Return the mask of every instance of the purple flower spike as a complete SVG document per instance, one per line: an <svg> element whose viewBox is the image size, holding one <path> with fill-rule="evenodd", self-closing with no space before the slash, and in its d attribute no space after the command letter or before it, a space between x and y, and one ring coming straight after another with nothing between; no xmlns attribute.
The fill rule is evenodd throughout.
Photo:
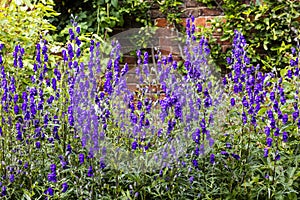
<svg viewBox="0 0 300 200"><path fill-rule="evenodd" d="M240 160L240 156L236 154L232 153L232 155L231 153L232 157L236 159L236 160Z"/></svg>
<svg viewBox="0 0 300 200"><path fill-rule="evenodd" d="M264 156L265 158L268 157L269 149L268 148L264 148Z"/></svg>
<svg viewBox="0 0 300 200"><path fill-rule="evenodd" d="M1 195L2 196L6 196L7 194L7 190L6 186L2 186Z"/></svg>
<svg viewBox="0 0 300 200"><path fill-rule="evenodd" d="M55 164L51 164L50 167L50 169L52 173L56 173L56 165Z"/></svg>
<svg viewBox="0 0 300 200"><path fill-rule="evenodd" d="M56 183L57 181L56 177L56 173L49 173L48 176L48 181L51 182Z"/></svg>
<svg viewBox="0 0 300 200"><path fill-rule="evenodd" d="M286 131L284 131L282 136L283 142L287 142L288 140L288 135Z"/></svg>
<svg viewBox="0 0 300 200"><path fill-rule="evenodd" d="M193 183L194 179L194 177L192 175L189 179L190 183Z"/></svg>
<svg viewBox="0 0 300 200"><path fill-rule="evenodd" d="M295 110L297 111L293 112L293 119L296 120L299 116L299 110Z"/></svg>
<svg viewBox="0 0 300 200"><path fill-rule="evenodd" d="M49 187L45 192L45 194L47 194L51 196L55 195L54 194L54 192L53 188Z"/></svg>
<svg viewBox="0 0 300 200"><path fill-rule="evenodd" d="M133 150L137 150L136 149L138 145L136 141L134 141L131 145Z"/></svg>
<svg viewBox="0 0 300 200"><path fill-rule="evenodd" d="M294 56L296 54L296 50L293 46L291 49L291 52Z"/></svg>
<svg viewBox="0 0 300 200"><path fill-rule="evenodd" d="M288 114L284 114L282 120L284 125L285 124L288 122Z"/></svg>
<svg viewBox="0 0 300 200"><path fill-rule="evenodd" d="M70 28L69 30L70 40L74 40L75 38L75 36L73 30Z"/></svg>
<svg viewBox="0 0 300 200"><path fill-rule="evenodd" d="M198 168L198 162L195 158L192 162L194 167L197 168Z"/></svg>
<svg viewBox="0 0 300 200"><path fill-rule="evenodd" d="M77 28L76 26L76 31L79 35L81 30L80 28L79 25Z"/></svg>
<svg viewBox="0 0 300 200"><path fill-rule="evenodd" d="M68 185L65 181L62 185L62 192L65 193L66 192L68 188Z"/></svg>
<svg viewBox="0 0 300 200"><path fill-rule="evenodd" d="M277 129L274 131L274 136L279 136L280 135L280 131L279 128L275 128Z"/></svg>
<svg viewBox="0 0 300 200"><path fill-rule="evenodd" d="M270 135L270 127L266 126L265 129L265 133L267 137Z"/></svg>
<svg viewBox="0 0 300 200"><path fill-rule="evenodd" d="M36 143L36 148L39 149L41 148L41 144L38 140Z"/></svg>
<svg viewBox="0 0 300 200"><path fill-rule="evenodd" d="M11 174L9 178L9 179L12 184L15 180L14 174Z"/></svg>
<svg viewBox="0 0 300 200"><path fill-rule="evenodd" d="M266 140L266 143L268 147L271 147L272 145L273 139L268 137Z"/></svg>
<svg viewBox="0 0 300 200"><path fill-rule="evenodd" d="M16 105L14 107L14 113L17 115L19 112L19 107L20 106Z"/></svg>
<svg viewBox="0 0 300 200"><path fill-rule="evenodd" d="M216 155L212 154L210 156L210 163L213 164L215 163L215 156Z"/></svg>
<svg viewBox="0 0 300 200"><path fill-rule="evenodd" d="M78 157L80 165L81 164L85 163L84 162L84 154L80 153Z"/></svg>
<svg viewBox="0 0 300 200"><path fill-rule="evenodd" d="M107 166L106 165L103 158L101 158L99 164L100 164L100 168L103 169Z"/></svg>
<svg viewBox="0 0 300 200"><path fill-rule="evenodd" d="M92 177L93 175L93 169L91 165L88 170L88 174L87 175L88 177Z"/></svg>
<svg viewBox="0 0 300 200"><path fill-rule="evenodd" d="M233 98L232 97L230 102L232 107L233 106L235 105L235 99Z"/></svg>
<svg viewBox="0 0 300 200"><path fill-rule="evenodd" d="M279 161L280 159L280 155L278 151L276 151L275 157L275 161Z"/></svg>
<svg viewBox="0 0 300 200"><path fill-rule="evenodd" d="M221 154L225 156L227 159L229 157L229 153L225 151L221 151Z"/></svg>

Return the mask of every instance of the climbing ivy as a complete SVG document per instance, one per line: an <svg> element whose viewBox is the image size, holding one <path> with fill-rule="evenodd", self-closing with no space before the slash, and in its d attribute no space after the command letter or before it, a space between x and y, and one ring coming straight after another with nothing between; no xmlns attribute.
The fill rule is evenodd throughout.
<svg viewBox="0 0 300 200"><path fill-rule="evenodd" d="M300 25L299 24L300 15L299 11L300 7L300 2L291 0L281 0L275 1L271 0L255 1L217 0L210 0L208 1L224 11L224 16L222 20L218 19L212 20L212 26L213 32L220 29L222 33L221 41L225 41L230 40L234 34L234 30L240 30L248 41L248 53L254 65L260 64L263 69L267 71L280 69L288 65L289 61L287 54L289 53L291 47L296 45L295 37L298 37ZM226 62L226 54L220 54L220 48L218 44L214 43L214 40L211 40L212 54L218 64L224 67ZM198 0L203 2L209 0Z"/></svg>

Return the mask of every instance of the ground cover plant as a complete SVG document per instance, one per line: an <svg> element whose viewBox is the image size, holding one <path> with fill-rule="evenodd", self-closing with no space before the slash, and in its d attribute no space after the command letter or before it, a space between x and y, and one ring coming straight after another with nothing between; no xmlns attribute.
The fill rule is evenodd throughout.
<svg viewBox="0 0 300 200"><path fill-rule="evenodd" d="M210 51L207 40L203 37L196 38L194 21L193 17L187 19L184 73L177 71L177 63L171 55L163 56L158 52L156 59L157 67L153 68L149 63L149 55L138 50L136 75L139 82L137 91L131 92L125 83L129 65L120 66L120 46L117 41L112 41L112 49L105 66L101 59L101 43L91 39L88 55L81 48L82 44L79 38L81 30L74 20L69 31L69 39L58 63L48 62L50 56L47 41L41 37L36 45L33 64L24 64L22 59L26 52L21 43L16 45L13 52L7 52L5 45L0 44L1 84L1 97L0 144L1 148L0 183L2 199L186 199L297 199L299 188L299 180L300 172L298 168L299 152L299 64L299 46L291 49L290 65L278 73L262 73L259 66L253 66L245 50L247 46L246 38L238 31L234 32L232 56L226 60L231 72L223 78L216 76L210 63ZM30 82L24 83L20 76L26 77Z"/></svg>

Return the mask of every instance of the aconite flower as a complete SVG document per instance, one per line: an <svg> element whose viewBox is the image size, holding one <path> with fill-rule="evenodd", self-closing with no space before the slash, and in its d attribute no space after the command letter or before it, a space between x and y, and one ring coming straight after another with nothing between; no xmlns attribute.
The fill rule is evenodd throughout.
<svg viewBox="0 0 300 200"><path fill-rule="evenodd" d="M63 183L62 184L62 192L65 193L66 192L68 188L68 184L65 182Z"/></svg>
<svg viewBox="0 0 300 200"><path fill-rule="evenodd" d="M36 148L39 149L41 148L41 144L38 140L36 143Z"/></svg>
<svg viewBox="0 0 300 200"><path fill-rule="evenodd" d="M56 183L57 181L56 177L56 173L54 172L50 173L48 175L48 180L49 182L53 182Z"/></svg>
<svg viewBox="0 0 300 200"><path fill-rule="evenodd" d="M285 130L282 134L282 138L283 142L287 142L288 140L288 135L286 131Z"/></svg>
<svg viewBox="0 0 300 200"><path fill-rule="evenodd" d="M236 154L232 153L232 155L231 153L232 157L236 159L236 160L240 160L240 156Z"/></svg>
<svg viewBox="0 0 300 200"><path fill-rule="evenodd" d="M195 168L198 168L198 162L195 158L192 162L192 163Z"/></svg>
<svg viewBox="0 0 300 200"><path fill-rule="evenodd" d="M88 177L92 177L93 175L93 169L91 165L88 170L88 174L87 175Z"/></svg>
<svg viewBox="0 0 300 200"><path fill-rule="evenodd" d="M9 179L12 184L15 180L14 174L11 174L9 178Z"/></svg>
<svg viewBox="0 0 300 200"><path fill-rule="evenodd" d="M280 155L278 151L276 151L275 157L275 161L281 160L280 159Z"/></svg>
<svg viewBox="0 0 300 200"><path fill-rule="evenodd" d="M6 186L2 186L1 192L1 196L6 196L7 194L7 187Z"/></svg>
<svg viewBox="0 0 300 200"><path fill-rule="evenodd" d="M271 147L272 145L273 139L269 137L266 139L266 143L268 147Z"/></svg>
<svg viewBox="0 0 300 200"><path fill-rule="evenodd" d="M264 156L265 158L268 157L269 149L268 148L264 148Z"/></svg>
<svg viewBox="0 0 300 200"><path fill-rule="evenodd" d="M136 141L132 142L131 146L133 150L137 150L136 149L138 145Z"/></svg>
<svg viewBox="0 0 300 200"><path fill-rule="evenodd" d="M103 158L101 158L99 164L100 164L100 168L103 169L107 166L106 165Z"/></svg>
<svg viewBox="0 0 300 200"><path fill-rule="evenodd" d="M215 163L215 156L216 155L212 154L210 156L210 163L213 164Z"/></svg>
<svg viewBox="0 0 300 200"><path fill-rule="evenodd" d="M45 194L47 194L51 196L55 195L54 194L54 192L53 188L49 187L45 192Z"/></svg>

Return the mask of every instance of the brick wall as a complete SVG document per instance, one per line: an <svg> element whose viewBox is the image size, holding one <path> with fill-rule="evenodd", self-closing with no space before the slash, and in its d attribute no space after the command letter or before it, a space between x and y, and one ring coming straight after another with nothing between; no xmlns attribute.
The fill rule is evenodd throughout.
<svg viewBox="0 0 300 200"><path fill-rule="evenodd" d="M187 18L192 15L195 17L195 22L196 27L210 27L211 25L209 21L216 17L222 17L223 15L222 11L219 9L215 7L216 8L209 8L195 0L184 0L184 3L182 7L183 14L181 16L182 21L181 23L184 27L186 23L186 18ZM155 5L154 5L151 10L151 17L154 23L157 27L172 27L167 21L166 16L165 16L159 11L159 7ZM230 46L230 42L228 41L220 41L221 33L216 33L212 34L216 38L218 43L222 45L222 51L225 52ZM164 46L167 42L162 39L164 38L160 38L160 46ZM173 54L174 52L171 51Z"/></svg>
<svg viewBox="0 0 300 200"><path fill-rule="evenodd" d="M156 34L159 46L160 51L165 55L172 53L173 56L177 61L182 59L180 55L177 43L173 41L177 36L175 32L166 34L165 30L174 28L168 22L165 15L159 11L159 5L154 4L151 8L150 12L152 20L156 26L160 28ZM216 8L209 8L200 3L195 0L184 0L184 4L180 7L183 12L181 16L182 21L181 23L184 27L186 23L186 18L192 15L195 17L195 23L196 27L201 26L206 27L210 27L210 23L207 21L217 17L224 15L221 10ZM136 60L131 56L125 54L124 64L125 62L129 63L130 69L127 75L127 84L131 90L136 90L136 85L138 81L135 76L135 64ZM222 46L222 50L225 51L231 45L227 42L222 42L218 39L221 37L220 33L215 33L214 36L217 40Z"/></svg>
<svg viewBox="0 0 300 200"><path fill-rule="evenodd" d="M168 22L165 15L159 11L159 5L154 4L151 8L150 12L151 18L153 22L156 26L160 28L156 34L157 39L159 48L162 54L165 55L172 53L174 60L182 60L182 57L180 55L180 51L177 44L179 44L173 41L177 38L176 32L166 34L165 31L168 29L173 29L174 27L170 24ZM181 16L181 24L184 28L186 24L186 19L192 15L195 17L195 22L196 27L210 27L211 25L209 21L210 20L216 17L222 17L223 15L221 9L215 8L209 8L195 0L183 0L183 5L180 7L183 12ZM136 90L136 85L138 81L135 75L136 60L130 55L125 55L124 63L125 62L129 63L130 70L127 75L127 84L131 90ZM217 41L222 47L222 51L224 52L232 46L229 41L220 41L221 33L216 32L212 35L217 39ZM245 3L249 3L249 0L243 0ZM148 52L151 53L151 51Z"/></svg>

